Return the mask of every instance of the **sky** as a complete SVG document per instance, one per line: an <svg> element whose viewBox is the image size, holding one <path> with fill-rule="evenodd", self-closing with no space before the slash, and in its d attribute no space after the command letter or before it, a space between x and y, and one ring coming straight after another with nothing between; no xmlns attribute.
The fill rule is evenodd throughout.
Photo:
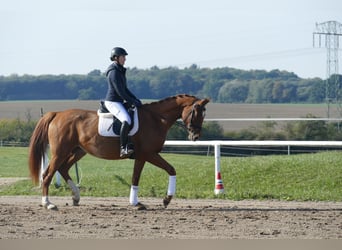
<svg viewBox="0 0 342 250"><path fill-rule="evenodd" d="M156 66L160 68L171 67L185 68L195 64L202 68L228 67L247 70L269 70L277 69L292 72L303 78L326 77L326 48L318 46L318 41L313 47L313 38L318 39L318 35L312 36L317 24L332 20L342 23L342 0L336 0L208 0L175 0L169 1L151 0L0 0L0 75L23 74L37 75L48 74L86 74L95 69L104 71L110 63L109 56L112 48L118 46L125 48L128 52L126 67L131 68L135 67L144 69ZM339 50L340 69L342 69L341 48ZM340 42L342 48L342 36Z"/></svg>

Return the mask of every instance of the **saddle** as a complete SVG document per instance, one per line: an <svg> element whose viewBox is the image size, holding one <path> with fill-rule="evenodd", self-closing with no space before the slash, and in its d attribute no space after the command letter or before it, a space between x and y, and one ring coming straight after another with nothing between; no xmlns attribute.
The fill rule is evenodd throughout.
<svg viewBox="0 0 342 250"><path fill-rule="evenodd" d="M98 116L99 116L98 131L101 136L112 137L116 137L120 136L120 131L122 123L121 122L118 118L111 114L105 106L104 101L100 100L100 106L97 112ZM127 105L127 103L124 103L124 107L125 107L131 119L132 123L130 127L130 131L128 135L131 136L135 134L137 132L138 128L138 112L137 108L133 108Z"/></svg>

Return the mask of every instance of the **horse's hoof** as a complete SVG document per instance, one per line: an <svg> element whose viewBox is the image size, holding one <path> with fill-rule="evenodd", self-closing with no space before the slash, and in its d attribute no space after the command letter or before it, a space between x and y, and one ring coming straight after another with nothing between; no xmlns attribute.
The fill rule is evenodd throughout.
<svg viewBox="0 0 342 250"><path fill-rule="evenodd" d="M81 200L77 200L73 199L73 206L79 206L79 201Z"/></svg>
<svg viewBox="0 0 342 250"><path fill-rule="evenodd" d="M57 211L58 210L57 206L51 203L47 203L42 205L44 206L43 207L49 210Z"/></svg>
<svg viewBox="0 0 342 250"><path fill-rule="evenodd" d="M133 207L137 210L147 210L147 207L143 204L139 202Z"/></svg>
<svg viewBox="0 0 342 250"><path fill-rule="evenodd" d="M166 196L163 200L163 204L166 209L167 207L171 201L172 197L173 196L168 195L170 196Z"/></svg>

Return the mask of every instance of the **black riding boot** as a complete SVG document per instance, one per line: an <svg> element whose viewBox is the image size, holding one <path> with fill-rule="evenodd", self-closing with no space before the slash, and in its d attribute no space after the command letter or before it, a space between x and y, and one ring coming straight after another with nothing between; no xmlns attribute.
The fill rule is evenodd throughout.
<svg viewBox="0 0 342 250"><path fill-rule="evenodd" d="M123 122L121 126L120 135L120 157L123 158L128 157L134 152L133 149L129 148L128 145L128 139L129 125L127 122Z"/></svg>

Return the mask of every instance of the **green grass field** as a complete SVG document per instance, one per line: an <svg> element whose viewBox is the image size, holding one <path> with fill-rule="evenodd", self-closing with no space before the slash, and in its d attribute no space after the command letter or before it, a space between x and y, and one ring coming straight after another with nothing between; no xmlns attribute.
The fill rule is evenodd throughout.
<svg viewBox="0 0 342 250"><path fill-rule="evenodd" d="M341 164L342 154L338 152L321 152L323 153L297 155L240 157L221 157L221 174L226 193L218 198L235 200L248 199L269 199L311 201L342 201L342 168ZM80 172L82 177L80 186L81 196L96 196L103 197L120 196L129 197L133 160L110 161L102 160L87 155L79 163ZM163 154L166 160L177 169L177 189L176 198L215 198L214 192L214 156L202 156ZM29 176L27 164L27 148L1 147L0 152L0 177L25 177ZM166 193L168 177L166 172L147 163L141 177L139 196L144 197L163 197ZM31 180L24 180L8 186L0 186L0 195L40 195L40 189L32 185ZM60 196L71 195L68 187L62 180L62 186L58 188L51 184L50 196ZM75 180L75 169L71 168L70 172Z"/></svg>

